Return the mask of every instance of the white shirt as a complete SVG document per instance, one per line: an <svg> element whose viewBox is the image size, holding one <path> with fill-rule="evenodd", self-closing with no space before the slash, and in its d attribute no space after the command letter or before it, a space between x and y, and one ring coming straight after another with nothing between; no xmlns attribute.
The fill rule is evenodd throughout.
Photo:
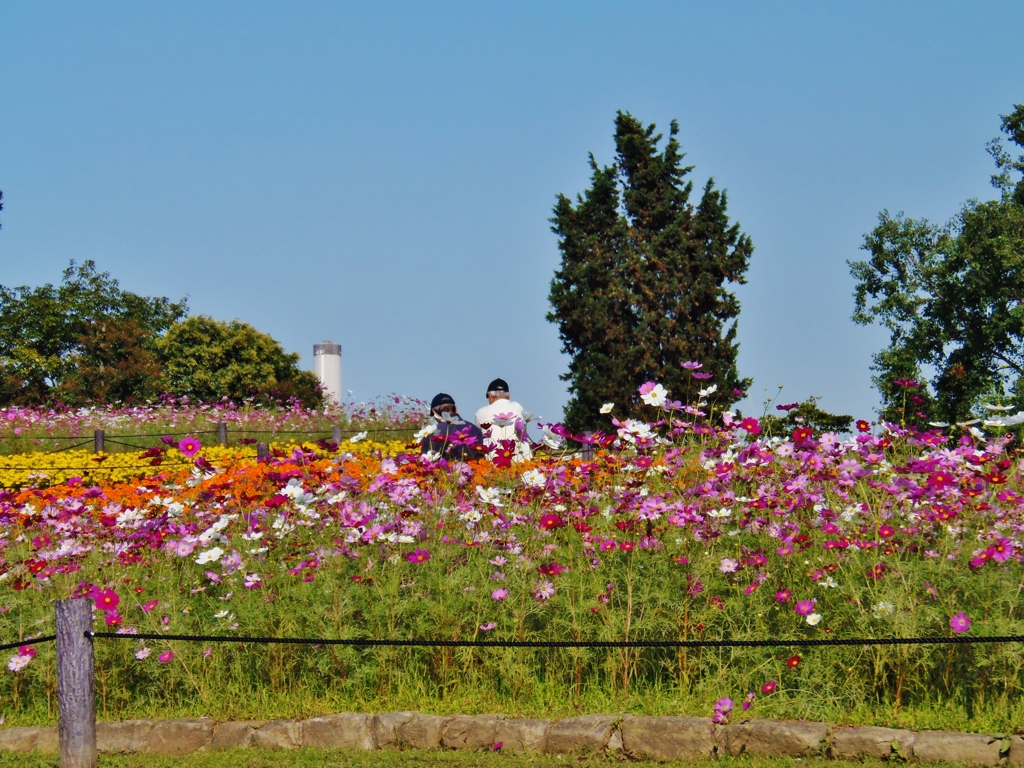
<svg viewBox="0 0 1024 768"><path fill-rule="evenodd" d="M523 416L524 411L521 405L509 399L501 398L491 404L485 405L476 412L475 419L477 425L491 424L489 429L485 428L485 434L489 443L496 443L502 440L510 440L516 442L515 460L524 460L532 457L532 452L527 442L520 439L520 432L524 432L526 428L526 423ZM496 423L496 419L503 423Z"/></svg>

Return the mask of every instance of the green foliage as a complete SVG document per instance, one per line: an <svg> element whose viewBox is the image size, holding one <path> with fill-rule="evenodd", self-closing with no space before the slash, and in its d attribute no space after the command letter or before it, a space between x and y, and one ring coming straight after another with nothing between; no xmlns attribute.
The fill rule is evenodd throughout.
<svg viewBox="0 0 1024 768"><path fill-rule="evenodd" d="M863 247L871 258L849 263L856 282L854 321L863 324L879 323L890 332L890 344L874 357L875 384L883 398L883 417L890 420L926 421L935 417L950 422L968 419L985 396L1005 396L1022 388L1017 384L1024 370L1024 306L1020 287L1024 284L1024 178L1013 184L1011 172L1024 172L1024 155L1014 161L997 139L988 146L999 171L992 181L1002 194L999 200L985 202L969 201L958 216L944 226L883 211L874 230L866 236ZM1015 112L1003 118L1002 129L1012 142L1024 148L1024 105L1015 105ZM931 373L931 391L923 387L909 396L914 402L907 408L907 389L894 383L899 378L922 381L927 373Z"/></svg>
<svg viewBox="0 0 1024 768"><path fill-rule="evenodd" d="M317 407L322 404L323 397L316 375L298 368L299 354L285 352L279 343L270 336L237 319L227 324L199 314L172 325L157 344L171 392L197 400L215 400L225 397L237 401L249 398L277 400L296 398L308 407Z"/></svg>
<svg viewBox="0 0 1024 768"><path fill-rule="evenodd" d="M120 322L98 321L90 324L86 334L81 339L81 350L72 357L75 366L54 392L57 399L70 405L80 405L88 402L105 403L132 403L150 401L165 391L163 372L159 359L151 347L151 335L131 321Z"/></svg>
<svg viewBox="0 0 1024 768"><path fill-rule="evenodd" d="M603 402L616 401L618 410L632 416L639 412L638 386L650 379L661 383L679 398L693 385L689 373L679 367L686 360L699 360L713 377L728 404L739 398L731 390L746 388L751 381L739 378L736 366L738 345L735 341L739 302L724 286L727 282L742 283L753 248L750 240L726 215L727 196L708 181L696 206L689 200L694 185L686 179L693 167L684 165L674 120L663 151L657 149L662 136L626 112L616 116L616 163L600 168L591 154L591 187L574 201L560 194L554 208L553 231L558 235L562 261L551 284L548 320L558 324L564 351L572 358L563 379L569 381L570 400L564 416L569 427L578 428L600 424L598 412ZM622 393L632 393L630 401L622 402Z"/></svg>
<svg viewBox="0 0 1024 768"><path fill-rule="evenodd" d="M762 429L765 436L780 436L787 435L800 426L811 427L816 433L831 432L841 433L850 432L853 424L853 416L832 414L819 408L817 404L819 398L812 396L794 408L789 410L784 417L771 414L767 414L760 419Z"/></svg>
<svg viewBox="0 0 1024 768"><path fill-rule="evenodd" d="M121 289L118 282L105 272L97 272L94 262L87 261L79 266L72 262L65 271L60 286L46 284L37 288L0 286L0 404L33 404L48 401L83 362L97 367L104 364L105 347L96 336L99 328L110 329L121 327L119 344L125 343L124 336L134 334L141 340L144 334L146 343L186 313L186 301L172 302L164 297L144 297ZM87 350L100 353L100 359L85 361Z"/></svg>

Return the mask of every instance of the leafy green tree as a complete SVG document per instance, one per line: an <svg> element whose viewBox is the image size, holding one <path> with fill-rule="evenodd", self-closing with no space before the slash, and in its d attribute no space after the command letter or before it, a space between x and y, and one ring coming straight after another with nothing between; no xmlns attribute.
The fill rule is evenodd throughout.
<svg viewBox="0 0 1024 768"><path fill-rule="evenodd" d="M998 201L967 201L960 214L943 226L882 211L876 228L866 236L863 246L871 258L849 263L856 281L854 321L863 324L879 323L890 332L890 344L874 356L875 383L883 399L883 417L895 421L920 422L935 418L952 423L971 417L982 398L1013 395L1024 408L1024 229L1024 178L1014 181L1014 174L1024 173L1024 155L1013 160L998 138L988 145L998 170L992 181L1001 193ZM1002 119L1002 130L1012 143L1024 148L1024 106L1015 104L1015 111ZM930 374L930 387L919 384Z"/></svg>
<svg viewBox="0 0 1024 768"><path fill-rule="evenodd" d="M26 286L11 288L0 285L0 403L38 404L50 399L58 387L82 364L87 345L86 339L92 338L97 327L109 328L128 324L147 336L147 344L187 313L186 301L173 302L164 297L145 297L121 289L118 282L105 272L98 272L92 260L77 266L73 260L64 272L60 285L47 284L34 288Z"/></svg>
<svg viewBox="0 0 1024 768"><path fill-rule="evenodd" d="M727 405L740 398L735 392L749 387L750 379L740 379L737 369L736 319L741 308L726 283L742 283L754 246L726 214L727 197L709 179L696 206L690 201L694 183L686 179L694 167L684 165L675 120L663 150L658 151L662 136L627 113L618 112L615 121L616 163L601 168L590 154L591 187L574 200L558 195L551 227L558 236L562 260L550 287L548 320L558 325L564 352L570 356L569 371L561 377L569 382L570 399L565 412L566 423L574 429L600 424L599 409L604 402L614 401L619 413L635 414L641 405L636 389L648 379L662 383L676 399L686 397L695 386L690 372L680 367L683 362L697 360L713 375L720 399Z"/></svg>
<svg viewBox="0 0 1024 768"><path fill-rule="evenodd" d="M129 403L151 401L167 390L161 364L151 345L151 334L131 321L117 322L106 320L92 322L82 340L81 351L73 356L74 367L54 391L55 398L72 406L90 402L105 403Z"/></svg>
<svg viewBox="0 0 1024 768"><path fill-rule="evenodd" d="M320 407L324 399L318 380L313 373L298 368L299 354L285 352L279 343L270 336L245 323L235 320L227 324L198 314L176 323L156 342L171 392L198 400L215 400L225 397L237 401L251 398L282 401L295 397L308 407Z"/></svg>

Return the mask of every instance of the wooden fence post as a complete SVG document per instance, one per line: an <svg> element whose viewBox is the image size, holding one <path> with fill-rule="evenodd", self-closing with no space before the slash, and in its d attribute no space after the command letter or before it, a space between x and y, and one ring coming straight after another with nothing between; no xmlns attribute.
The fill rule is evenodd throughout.
<svg viewBox="0 0 1024 768"><path fill-rule="evenodd" d="M270 452L268 444L264 442L257 442L257 455L258 459L262 459L269 458Z"/></svg>
<svg viewBox="0 0 1024 768"><path fill-rule="evenodd" d="M217 424L217 431L218 441L221 446L227 446L228 442L227 431L227 422L222 421Z"/></svg>
<svg viewBox="0 0 1024 768"><path fill-rule="evenodd" d="M105 448L104 444L105 440L105 434L103 429L98 429L94 431L94 452L98 453L103 452Z"/></svg>
<svg viewBox="0 0 1024 768"><path fill-rule="evenodd" d="M332 428L332 441L336 444L340 446L342 438L342 431L339 425Z"/></svg>
<svg viewBox="0 0 1024 768"><path fill-rule="evenodd" d="M582 461L592 461L594 457L594 446L593 442L583 443L582 454ZM593 431L584 431L583 433L584 437L593 438Z"/></svg>
<svg viewBox="0 0 1024 768"><path fill-rule="evenodd" d="M61 768L97 768L97 756L94 681L94 659L92 639L85 633L93 631L93 600L86 598L57 601L55 610L57 673L58 724Z"/></svg>

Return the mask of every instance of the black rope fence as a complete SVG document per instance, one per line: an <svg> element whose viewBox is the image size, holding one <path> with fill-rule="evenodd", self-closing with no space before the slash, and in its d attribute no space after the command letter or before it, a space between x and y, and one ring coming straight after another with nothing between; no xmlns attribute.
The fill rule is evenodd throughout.
<svg viewBox="0 0 1024 768"><path fill-rule="evenodd" d="M212 643L307 645L320 646L440 648L636 649L763 648L788 647L848 647L930 645L965 645L1007 643L1024 643L1024 635L919 637L899 638L796 638L774 639L622 640L450 640L437 639L315 638L234 635L186 635L158 633L85 632L86 638L109 640L151 640ZM56 634L0 645L0 651L32 644L40 644L55 641Z"/></svg>
<svg viewBox="0 0 1024 768"><path fill-rule="evenodd" d="M103 639L168 640L191 642L221 642L259 644L320 645L363 647L490 648L594 648L598 649L687 648L825 647L830 646L885 646L1024 642L1024 635L887 638L800 638L753 640L727 639L675 640L519 640L469 640L353 638L345 639L208 635L175 635L160 633L137 633L87 632L87 637Z"/></svg>

